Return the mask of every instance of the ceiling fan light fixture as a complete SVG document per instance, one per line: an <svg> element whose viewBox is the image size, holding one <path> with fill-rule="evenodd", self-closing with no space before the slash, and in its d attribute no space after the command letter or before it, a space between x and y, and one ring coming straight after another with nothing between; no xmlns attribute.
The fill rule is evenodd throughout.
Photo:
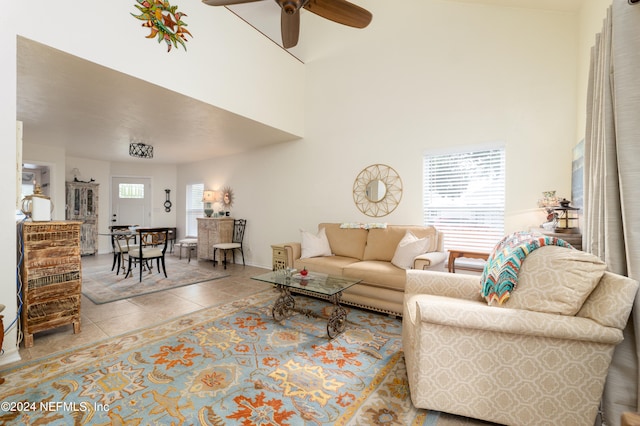
<svg viewBox="0 0 640 426"><path fill-rule="evenodd" d="M130 142L129 151L129 155L136 158L153 159L153 147L154 146L139 142Z"/></svg>

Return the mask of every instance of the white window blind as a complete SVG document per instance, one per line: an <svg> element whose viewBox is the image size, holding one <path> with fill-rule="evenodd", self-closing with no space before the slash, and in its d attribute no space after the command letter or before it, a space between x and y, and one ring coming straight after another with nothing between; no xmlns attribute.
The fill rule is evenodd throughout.
<svg viewBox="0 0 640 426"><path fill-rule="evenodd" d="M119 198L123 199L124 198L129 198L144 199L144 184L120 183L119 186Z"/></svg>
<svg viewBox="0 0 640 426"><path fill-rule="evenodd" d="M495 149L479 150L434 155L430 154L424 155L423 172L423 191L424 225L434 225L444 235L445 249L461 249L471 251L490 252L504 235L505 173L505 156L504 147Z"/></svg>
<svg viewBox="0 0 640 426"><path fill-rule="evenodd" d="M204 188L204 184L193 184L187 185L186 192L186 236L197 236L197 217L203 217L203 203L202 201Z"/></svg>

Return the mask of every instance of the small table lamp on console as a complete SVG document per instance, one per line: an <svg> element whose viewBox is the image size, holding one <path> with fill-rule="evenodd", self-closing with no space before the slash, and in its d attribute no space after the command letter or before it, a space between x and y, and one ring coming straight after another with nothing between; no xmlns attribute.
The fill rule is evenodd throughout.
<svg viewBox="0 0 640 426"><path fill-rule="evenodd" d="M204 202L204 207L205 205L204 212L206 216L207 217L211 217L213 213L212 203L215 202L215 191L211 190L204 190L203 193L203 197L202 201Z"/></svg>

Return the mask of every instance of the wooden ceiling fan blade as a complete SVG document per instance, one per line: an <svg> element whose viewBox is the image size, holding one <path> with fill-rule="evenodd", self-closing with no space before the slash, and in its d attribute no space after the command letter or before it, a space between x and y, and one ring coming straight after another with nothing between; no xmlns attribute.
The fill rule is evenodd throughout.
<svg viewBox="0 0 640 426"><path fill-rule="evenodd" d="M298 42L299 37L300 23L300 14L298 10L294 13L288 13L282 8L281 15L281 33L282 37L283 47L287 49L296 46Z"/></svg>
<svg viewBox="0 0 640 426"><path fill-rule="evenodd" d="M345 0L309 0L309 2L303 7L311 12L329 20L345 25L357 28L364 28L372 21L372 14L367 10Z"/></svg>
<svg viewBox="0 0 640 426"><path fill-rule="evenodd" d="M203 3L207 5L214 6L225 6L239 4L252 2L261 1L263 0L202 0Z"/></svg>

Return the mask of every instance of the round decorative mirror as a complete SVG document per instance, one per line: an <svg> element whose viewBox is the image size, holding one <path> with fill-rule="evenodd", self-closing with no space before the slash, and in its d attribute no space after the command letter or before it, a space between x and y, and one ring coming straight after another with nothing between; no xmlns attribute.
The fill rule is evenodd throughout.
<svg viewBox="0 0 640 426"><path fill-rule="evenodd" d="M389 166L381 164L374 164L362 170L355 180L353 188L353 195L354 201L359 210L366 215L372 217L378 217L385 216L392 212L398 205L402 197L402 182L399 176L395 170Z"/></svg>
<svg viewBox="0 0 640 426"><path fill-rule="evenodd" d="M373 180L367 184L366 191L365 195L368 200L372 202L380 202L386 195L386 184L381 180L377 179Z"/></svg>
<svg viewBox="0 0 640 426"><path fill-rule="evenodd" d="M228 209L233 205L234 197L232 189L228 186L227 186L223 188L221 195L221 201L225 208Z"/></svg>

